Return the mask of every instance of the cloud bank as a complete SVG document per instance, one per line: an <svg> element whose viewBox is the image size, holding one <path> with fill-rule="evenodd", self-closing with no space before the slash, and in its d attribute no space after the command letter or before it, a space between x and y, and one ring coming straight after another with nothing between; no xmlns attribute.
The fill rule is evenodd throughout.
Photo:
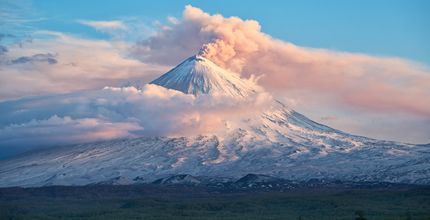
<svg viewBox="0 0 430 220"><path fill-rule="evenodd" d="M268 106L271 101L271 96L263 92L244 99L238 99L225 95L206 95L196 96L187 94L155 85L147 84L140 89L133 87L106 87L101 90L78 92L59 95L29 97L0 103L0 151L6 152L15 148L14 154L38 147L45 147L118 138L148 136L186 136L202 134L220 134L229 130L240 127L241 118L251 117ZM227 120L229 124L226 128Z"/></svg>

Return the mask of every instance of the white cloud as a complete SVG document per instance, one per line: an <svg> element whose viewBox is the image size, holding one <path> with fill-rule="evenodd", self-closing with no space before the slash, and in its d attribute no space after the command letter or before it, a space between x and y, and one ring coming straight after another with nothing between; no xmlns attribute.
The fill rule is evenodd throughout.
<svg viewBox="0 0 430 220"><path fill-rule="evenodd" d="M76 21L81 24L92 28L101 33L107 34L110 37L115 41L121 41L134 42L138 40L144 39L154 34L154 26L158 26L155 24L151 24L144 19L140 17L124 17L119 20L102 21L80 20ZM175 22L175 19L167 19L171 22Z"/></svg>
<svg viewBox="0 0 430 220"><path fill-rule="evenodd" d="M114 30L123 30L127 29L127 27L123 22L119 20L103 21L97 21L83 20L79 20L78 22L84 25L86 25L96 29L97 30L104 32Z"/></svg>
<svg viewBox="0 0 430 220"><path fill-rule="evenodd" d="M198 97L155 85L148 84L139 89L132 87L107 87L103 89L57 95L30 97L11 101L0 102L0 148L15 148L14 153L43 146L52 146L124 137L145 136L178 136L204 134L215 134L226 131L225 126L226 121L230 122L230 128L238 127L241 122L240 118L253 116L257 112L264 110L271 101L271 96L264 92L246 99L237 100L229 96L218 95L208 96L202 95Z"/></svg>
<svg viewBox="0 0 430 220"><path fill-rule="evenodd" d="M180 21L175 17L169 16L168 18L167 16L167 21L170 23L175 25L180 23Z"/></svg>

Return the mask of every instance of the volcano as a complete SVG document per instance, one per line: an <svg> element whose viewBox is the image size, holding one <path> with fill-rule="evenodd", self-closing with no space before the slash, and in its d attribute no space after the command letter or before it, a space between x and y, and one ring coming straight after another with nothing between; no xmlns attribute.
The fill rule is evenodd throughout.
<svg viewBox="0 0 430 220"><path fill-rule="evenodd" d="M180 91L187 94L199 95L202 94L221 94L228 95L232 97L245 97L255 92L252 83L243 80L236 74L223 69L204 57L196 55L189 58L165 74L151 82L151 84L155 84L163 87Z"/></svg>
<svg viewBox="0 0 430 220"><path fill-rule="evenodd" d="M315 122L274 99L261 113L241 119L240 127L231 128L220 134L200 134L178 137L141 137L120 139L55 148L27 154L0 161L0 186L84 185L119 180L123 183L131 184L135 182L150 182L173 175L184 174L195 176L204 176L212 178L239 178L250 173L255 173L293 180L328 179L351 181L368 181L401 183L430 184L430 147L426 145L417 145L372 139L343 132ZM254 83L218 66L206 58L199 56L192 56L168 72L151 82L151 84L195 96L208 96L223 95L240 99L257 94L259 90Z"/></svg>

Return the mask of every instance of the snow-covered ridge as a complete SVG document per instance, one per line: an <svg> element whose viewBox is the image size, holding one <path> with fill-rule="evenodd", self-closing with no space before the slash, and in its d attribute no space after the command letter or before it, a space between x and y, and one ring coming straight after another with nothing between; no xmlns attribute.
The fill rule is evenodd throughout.
<svg viewBox="0 0 430 220"><path fill-rule="evenodd" d="M203 94L225 94L234 97L245 97L254 92L255 92L255 84L249 80L243 80L236 74L223 69L209 60L201 56L196 55L189 58L165 74L150 83L162 86L166 88L177 90L187 94L192 94L196 95Z"/></svg>
<svg viewBox="0 0 430 220"><path fill-rule="evenodd" d="M333 179L345 181L368 181L402 183L430 184L430 145L415 145L378 140L352 135L315 122L277 101L272 101L263 110L245 114L240 118L235 119L236 126L226 126L225 132L202 135L196 134L180 137L145 137L114 140L63 147L25 155L0 162L0 187L17 186L69 185L104 184L127 184L131 182L147 183L178 174L189 174L163 180L168 183L183 182L195 184L199 181L191 176L238 178L250 173L263 174L259 176L248 176L245 180L265 182L272 181L272 177L292 180ZM167 73L152 82L157 85L189 94L193 98L203 98L218 94L234 97L246 97L252 94L258 93L253 84L228 71L224 70L205 58L195 56L188 59ZM225 124L231 123L226 119Z"/></svg>
<svg viewBox="0 0 430 220"><path fill-rule="evenodd" d="M138 178L140 182L152 182L159 178L185 173L195 176L224 177L237 178L250 173L258 173L291 180L328 179L336 179L344 181L368 181L402 183L430 184L430 148L427 146L404 144L387 141L381 141L347 134L316 123L295 112L285 108L281 105L274 105L272 109L259 116L249 120L248 124L229 132L223 136L162 137L125 139L84 144L53 149L23 156L0 162L0 186L87 185L101 182L119 184Z"/></svg>

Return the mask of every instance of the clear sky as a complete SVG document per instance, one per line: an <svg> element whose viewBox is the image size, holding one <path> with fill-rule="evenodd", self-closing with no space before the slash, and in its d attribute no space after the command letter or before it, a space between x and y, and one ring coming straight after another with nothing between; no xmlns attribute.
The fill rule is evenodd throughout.
<svg viewBox="0 0 430 220"><path fill-rule="evenodd" d="M126 0L107 2L103 0L73 0L55 1L39 0L33 2L31 6L35 17L44 18L40 21L30 24L37 28L87 35L89 37L100 38L107 37L89 28L74 22L78 19L97 20L112 20L130 17L142 19L150 25L155 19L164 20L168 16L180 17L184 6L190 4L212 14L219 13L225 16L236 16L246 19L253 19L259 21L262 27L262 31L274 37L308 47L326 48L343 51L358 52L376 55L401 57L425 63L430 65L430 1L424 0L370 0L354 1L332 0L327 1L319 0L287 1L239 1L222 0L216 1L185 1L181 0L169 1L162 0L154 1Z"/></svg>

